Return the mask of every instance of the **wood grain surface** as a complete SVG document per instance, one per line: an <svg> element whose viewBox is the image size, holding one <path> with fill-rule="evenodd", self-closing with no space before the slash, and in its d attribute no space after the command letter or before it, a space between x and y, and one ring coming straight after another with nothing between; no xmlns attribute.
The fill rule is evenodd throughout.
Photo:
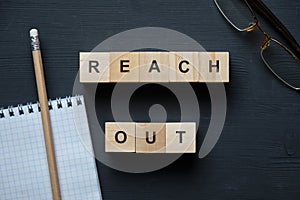
<svg viewBox="0 0 300 200"><path fill-rule="evenodd" d="M49 1L43 0L33 0L23 1L1 0L0 8L0 107L38 101L37 97L28 32L32 27L38 27L42 44L45 75L49 98L71 95L74 81L79 69L79 51L90 51L98 44L110 36L133 28L153 26L173 29L189 36L198 42L208 51L230 51L230 83L225 86L227 98L227 113L225 125L220 139L211 153L205 159L199 159L196 154L186 154L170 165L155 172L136 174L120 172L97 162L104 199L110 200L123 199L205 199L214 200L225 199L236 200L245 199L300 200L300 94L288 88L275 78L262 62L259 55L259 46L263 37L259 31L251 33L240 33L230 27L217 10L212 0L168 0L162 1L106 0L74 1L58 0ZM180 121L180 107L172 92L156 84L149 84L142 87L131 97L130 110L132 118L136 121L149 121L149 107L154 104L160 104L165 107L168 121ZM300 43L300 0L265 0L265 2L296 38ZM198 97L201 114L201 123L197 135L197 152L204 138L211 116L209 93L204 83L191 83ZM110 99L114 84L99 84L96 96L96 106L98 118L102 128L105 121L113 121L110 105ZM275 31L259 15L264 29L276 36ZM159 99L152 95L157 94Z"/></svg>

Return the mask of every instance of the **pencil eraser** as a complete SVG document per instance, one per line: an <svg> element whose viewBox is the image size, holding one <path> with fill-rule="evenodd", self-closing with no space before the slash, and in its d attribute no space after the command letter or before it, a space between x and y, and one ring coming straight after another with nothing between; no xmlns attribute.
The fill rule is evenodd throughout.
<svg viewBox="0 0 300 200"><path fill-rule="evenodd" d="M36 29L31 29L30 32L30 36L33 37L38 36L38 30Z"/></svg>

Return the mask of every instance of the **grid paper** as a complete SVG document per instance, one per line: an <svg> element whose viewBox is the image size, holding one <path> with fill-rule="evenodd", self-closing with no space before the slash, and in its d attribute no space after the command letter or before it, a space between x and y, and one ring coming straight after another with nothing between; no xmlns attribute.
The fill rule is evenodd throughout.
<svg viewBox="0 0 300 200"><path fill-rule="evenodd" d="M4 118L0 118L0 199L52 199L51 187L46 154L41 118L37 104L32 104L33 113L29 113L28 106L16 107L3 110ZM93 200L102 199L93 152L83 97L71 97L72 106L69 107L66 99L52 101L52 109L50 113L59 178L62 198L63 200L76 199L91 199ZM83 104L77 104L78 98ZM20 114L19 109L20 107L24 114ZM60 103L62 108L57 109ZM14 117L10 115L12 110Z"/></svg>

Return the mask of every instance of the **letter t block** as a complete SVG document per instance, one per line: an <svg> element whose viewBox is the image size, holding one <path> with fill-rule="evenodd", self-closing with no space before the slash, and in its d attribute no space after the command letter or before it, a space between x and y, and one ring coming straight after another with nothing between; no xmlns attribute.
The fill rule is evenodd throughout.
<svg viewBox="0 0 300 200"><path fill-rule="evenodd" d="M117 122L119 123L110 122L106 122L105 125L105 152L135 152L135 123Z"/></svg>
<svg viewBox="0 0 300 200"><path fill-rule="evenodd" d="M196 137L196 123L167 123L166 126L166 153L194 153L196 152L195 147L196 141L195 143Z"/></svg>

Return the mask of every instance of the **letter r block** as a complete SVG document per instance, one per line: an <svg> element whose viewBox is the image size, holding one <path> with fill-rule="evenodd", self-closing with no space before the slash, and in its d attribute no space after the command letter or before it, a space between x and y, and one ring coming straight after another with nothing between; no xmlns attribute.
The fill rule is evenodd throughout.
<svg viewBox="0 0 300 200"><path fill-rule="evenodd" d="M108 82L110 81L109 76L110 76L109 69L109 64L110 58L109 60L110 55L109 53L99 52L80 52L80 82L82 83L95 82Z"/></svg>
<svg viewBox="0 0 300 200"><path fill-rule="evenodd" d="M135 152L135 123L120 122L116 123L112 122L106 122L105 125L105 151L108 152Z"/></svg>
<svg viewBox="0 0 300 200"><path fill-rule="evenodd" d="M165 153L166 137L166 124L164 123L136 123L136 153Z"/></svg>
<svg viewBox="0 0 300 200"><path fill-rule="evenodd" d="M167 123L166 126L166 153L195 153L196 151L195 143L196 137L196 123Z"/></svg>

